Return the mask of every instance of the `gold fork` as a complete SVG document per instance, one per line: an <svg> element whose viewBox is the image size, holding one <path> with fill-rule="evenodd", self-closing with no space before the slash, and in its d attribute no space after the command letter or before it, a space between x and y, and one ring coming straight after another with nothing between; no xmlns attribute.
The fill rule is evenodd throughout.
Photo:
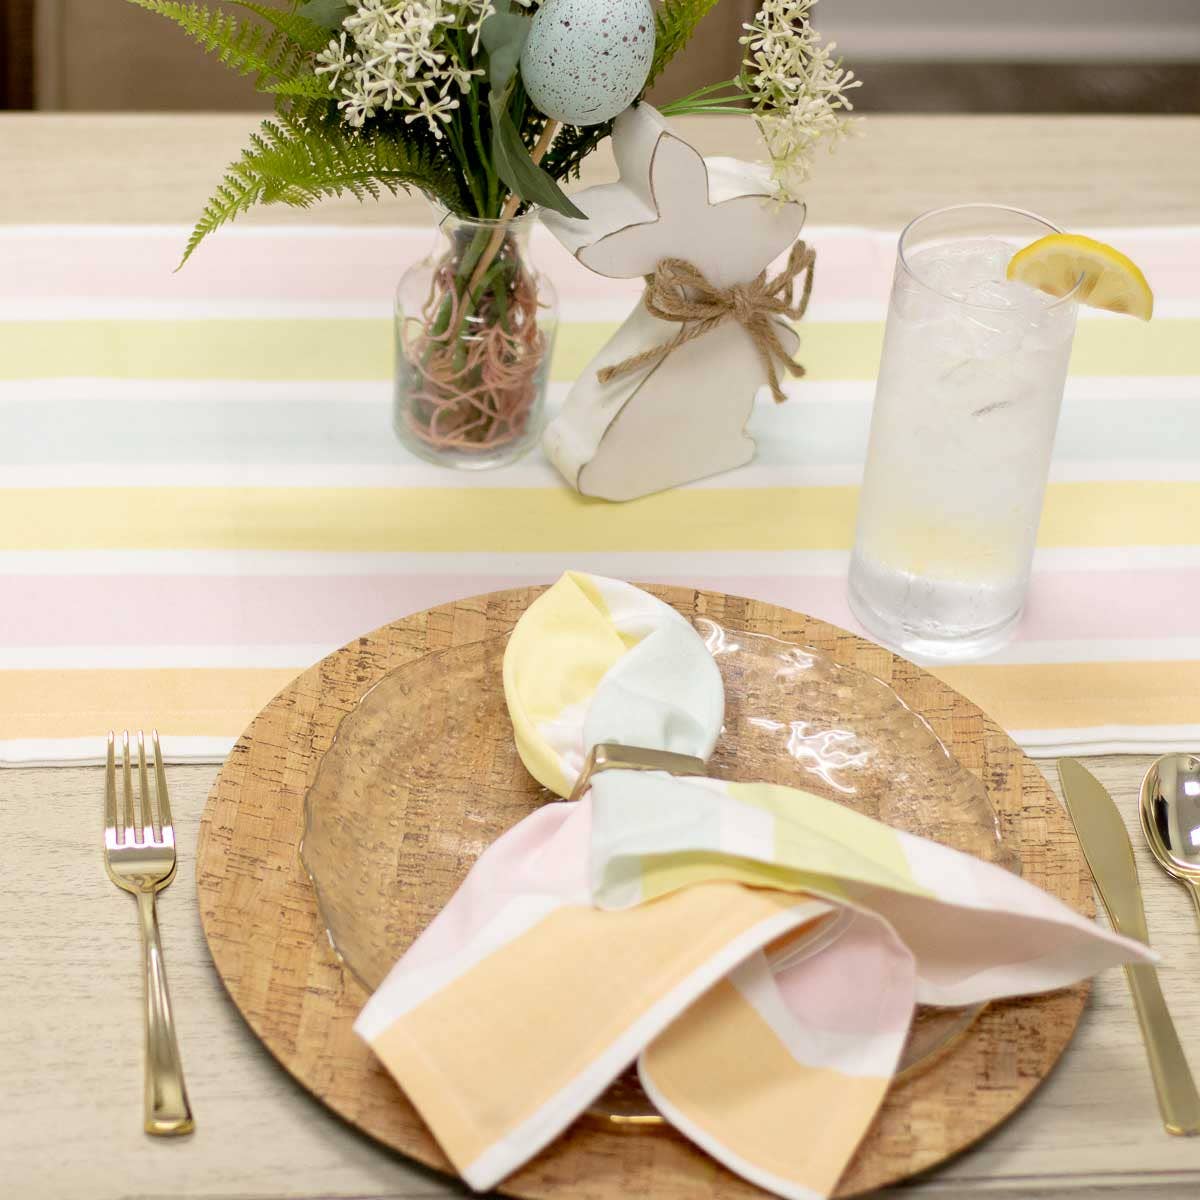
<svg viewBox="0 0 1200 1200"><path fill-rule="evenodd" d="M188 1134L194 1129L174 1026L156 912L155 895L175 878L176 856L172 818L158 732L153 730L154 766L158 811L154 812L148 778L144 735L137 731L139 791L136 817L131 772L129 731L122 735L123 806L118 806L117 795L114 733L108 734L105 803L105 864L109 877L118 887L135 894L141 927L145 984L145 1070L144 1129L149 1135L164 1136Z"/></svg>

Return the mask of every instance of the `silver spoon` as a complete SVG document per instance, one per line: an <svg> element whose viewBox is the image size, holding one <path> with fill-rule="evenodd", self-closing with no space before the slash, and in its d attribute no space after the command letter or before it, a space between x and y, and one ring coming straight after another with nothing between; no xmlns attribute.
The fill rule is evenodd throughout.
<svg viewBox="0 0 1200 1200"><path fill-rule="evenodd" d="M1200 919L1200 755L1177 753L1162 756L1151 765L1142 783L1140 801L1142 827L1151 852L1166 872L1184 884L1191 895Z"/></svg>

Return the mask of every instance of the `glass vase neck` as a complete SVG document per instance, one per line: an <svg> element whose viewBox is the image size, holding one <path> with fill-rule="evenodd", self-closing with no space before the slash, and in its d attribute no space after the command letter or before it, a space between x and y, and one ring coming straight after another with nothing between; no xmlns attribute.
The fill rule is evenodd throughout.
<svg viewBox="0 0 1200 1200"><path fill-rule="evenodd" d="M452 240L464 237L472 237L478 234L493 234L499 231L506 240L514 240L523 245L527 242L531 230L536 222L536 216L530 212L509 218L481 218L456 214L438 206L434 206L433 216L435 227L439 237Z"/></svg>

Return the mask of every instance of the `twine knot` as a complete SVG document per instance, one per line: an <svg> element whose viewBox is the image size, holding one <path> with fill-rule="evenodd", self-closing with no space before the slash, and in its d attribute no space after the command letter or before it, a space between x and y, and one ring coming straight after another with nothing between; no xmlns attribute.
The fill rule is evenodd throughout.
<svg viewBox="0 0 1200 1200"><path fill-rule="evenodd" d="M797 377L805 375L805 368L790 356L780 340L779 319L798 320L804 316L810 299L816 255L803 241L796 241L781 272L769 280L765 270L751 282L721 289L711 284L699 269L684 259L672 258L662 260L648 280L643 302L650 315L680 324L680 330L671 340L598 371L601 384L657 362L681 346L702 337L730 318L743 327L751 338L763 364L774 400L781 404L786 398L779 379L780 368ZM800 301L793 303L795 281L804 276Z"/></svg>

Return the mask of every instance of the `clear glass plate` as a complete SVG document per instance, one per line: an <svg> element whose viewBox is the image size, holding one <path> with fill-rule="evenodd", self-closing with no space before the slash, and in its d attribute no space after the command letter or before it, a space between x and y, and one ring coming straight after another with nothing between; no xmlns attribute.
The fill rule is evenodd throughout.
<svg viewBox="0 0 1200 1200"><path fill-rule="evenodd" d="M301 850L334 951L368 991L376 988L399 957L450 898L474 862L494 839L537 807L555 798L530 778L517 755L503 694L501 667L507 638L500 637L432 653L386 675L343 720L306 797L306 827ZM695 623L720 667L726 688L726 724L710 764L715 777L771 782L805 788L894 826L1017 871L1019 859L1005 843L983 786L888 685L861 670L837 664L824 653L698 619ZM911 1071L929 1063L966 1031L979 1009L919 1009L901 1067ZM592 1116L640 1128L660 1122L633 1076L628 1074L596 1103Z"/></svg>

